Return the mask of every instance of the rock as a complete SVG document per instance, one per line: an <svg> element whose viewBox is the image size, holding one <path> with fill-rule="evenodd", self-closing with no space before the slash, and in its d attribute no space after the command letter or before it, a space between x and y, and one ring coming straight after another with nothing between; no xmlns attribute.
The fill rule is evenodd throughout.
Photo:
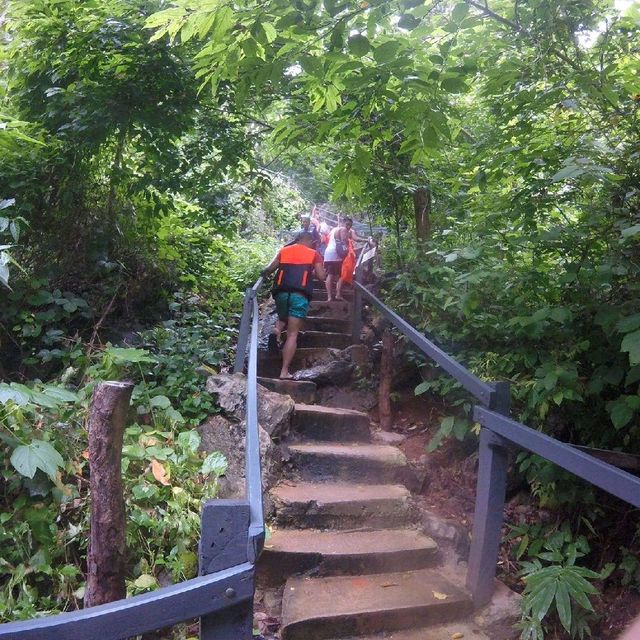
<svg viewBox="0 0 640 640"><path fill-rule="evenodd" d="M208 377L206 384L206 391L217 396L218 405L222 408L225 414L231 417L235 417L239 420L244 420L246 400L246 375L239 373L235 374L220 374Z"/></svg>
<svg viewBox="0 0 640 640"><path fill-rule="evenodd" d="M474 621L489 637L507 640L519 638L519 632L514 630L513 625L520 621L522 613L520 604L522 596L508 588L505 584L496 579L494 592L490 603L475 613Z"/></svg>
<svg viewBox="0 0 640 640"><path fill-rule="evenodd" d="M315 382L318 386L327 385L339 385L346 384L350 379L354 370L354 365L349 361L339 358L317 364L310 368L299 370L294 375L295 380Z"/></svg>
<svg viewBox="0 0 640 640"><path fill-rule="evenodd" d="M290 397L270 391L258 384L258 420L260 425L274 441L278 441L289 433L295 403ZM239 374L220 374L208 377L205 390L217 396L217 401L227 417L238 422L244 420L246 411L246 375L238 373Z"/></svg>
<svg viewBox="0 0 640 640"><path fill-rule="evenodd" d="M403 443L406 439L405 435L393 432L378 430L373 433L373 441L378 443L392 445L397 446Z"/></svg>
<svg viewBox="0 0 640 640"><path fill-rule="evenodd" d="M422 527L425 532L435 539L448 542L452 544L457 552L461 554L464 558L468 557L469 552L470 540L467 530L460 524L452 520L445 519L427 510L422 510Z"/></svg>
<svg viewBox="0 0 640 640"><path fill-rule="evenodd" d="M259 385L258 388L258 420L260 425L274 441L278 442L288 434L290 430L295 403L293 399L289 396L273 392Z"/></svg>
<svg viewBox="0 0 640 640"><path fill-rule="evenodd" d="M323 354L319 352L313 362L313 366L297 371L294 375L294 380L307 380L315 382L318 386L339 386L348 383L357 367L361 370L370 367L370 356L369 351L365 345L352 345L344 349L326 349Z"/></svg>
<svg viewBox="0 0 640 640"><path fill-rule="evenodd" d="M201 438L201 451L208 452L219 451L226 457L228 464L227 472L220 479L218 497L229 499L236 498L241 498L245 496L245 443L246 425L245 421L238 422L221 415L211 417L197 428ZM279 448L272 440L269 435L263 428L259 426L260 448L262 467L263 489L266 498L267 493L279 479L282 465L282 456Z"/></svg>

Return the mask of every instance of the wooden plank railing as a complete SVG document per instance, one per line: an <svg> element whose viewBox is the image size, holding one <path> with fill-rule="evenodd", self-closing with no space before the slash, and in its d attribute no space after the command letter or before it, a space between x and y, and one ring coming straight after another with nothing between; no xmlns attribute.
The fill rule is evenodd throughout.
<svg viewBox="0 0 640 640"><path fill-rule="evenodd" d="M474 418L481 426L476 501L466 582L476 606L487 604L493 594L503 519L507 477L507 455L510 448L525 449L542 457L635 506L640 507L640 479L575 447L552 438L508 417L510 406L510 386L508 382L487 382L480 379L459 362L440 348L386 305L361 283L361 272L358 264L355 283L353 334L354 341L359 341L363 302L367 302L381 313L424 354L455 379L482 404L474 406Z"/></svg>
<svg viewBox="0 0 640 640"><path fill-rule="evenodd" d="M200 640L250 640L253 636L253 600L255 588L256 562L263 548L265 535L257 409L258 290L262 284L261 277L246 293L240 330L236 368L240 359L243 364L247 348L249 352L246 409L246 500L210 500L203 505L199 551L200 577L148 593L77 611L0 625L0 640L118 640L165 628L200 617Z"/></svg>

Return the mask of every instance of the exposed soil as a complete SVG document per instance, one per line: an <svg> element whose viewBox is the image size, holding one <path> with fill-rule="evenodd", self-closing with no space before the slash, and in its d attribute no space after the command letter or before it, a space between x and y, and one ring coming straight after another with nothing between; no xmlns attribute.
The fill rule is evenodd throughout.
<svg viewBox="0 0 640 640"><path fill-rule="evenodd" d="M470 533L473 519L477 474L477 451L475 442L462 443L450 438L433 453L427 453L427 446L446 408L439 401L421 396L416 398L412 389L399 393L394 406L393 431L407 437L400 446L409 460L426 466L427 474L422 491L422 499L424 508L460 525ZM592 638L599 640L614 640L640 611L640 594L633 590L619 586L619 576L613 575L614 580L596 585L602 593L601 597L592 599L599 621L592 625ZM621 545L630 544L635 528L635 519L628 517L631 509L602 493L597 504L611 513L612 527L599 541L592 542L592 554L606 561L610 560L609 556ZM514 491L515 495L507 503L505 517L506 523L551 522L561 518L561 514L538 508L527 493ZM524 585L517 575L518 569L512 547L520 542L516 540L502 545L499 561L499 576L512 590L522 591ZM563 631L547 640L560 640L569 636ZM371 413L374 422L378 419L374 409ZM510 529L505 525L503 540Z"/></svg>

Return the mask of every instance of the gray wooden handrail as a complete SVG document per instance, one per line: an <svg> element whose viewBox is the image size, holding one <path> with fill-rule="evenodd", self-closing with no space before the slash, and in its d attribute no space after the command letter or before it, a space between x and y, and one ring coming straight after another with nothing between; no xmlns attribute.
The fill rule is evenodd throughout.
<svg viewBox="0 0 640 640"><path fill-rule="evenodd" d="M234 567L147 593L110 603L68 613L0 625L0 640L118 640L173 625L183 621L213 613L251 600L253 596L255 567L248 562Z"/></svg>
<svg viewBox="0 0 640 640"><path fill-rule="evenodd" d="M508 466L508 449L514 446L536 454L636 507L640 507L640 479L575 447L552 438L508 417L510 405L510 386L508 382L484 382L465 367L437 346L387 306L361 283L359 268L356 272L353 331L361 324L362 298L367 299L402 333L423 353L436 362L485 406L474 406L474 419L481 424L476 501L466 586L471 590L474 605L479 606L486 604L493 594L503 518Z"/></svg>
<svg viewBox="0 0 640 640"><path fill-rule="evenodd" d="M428 356L463 385L466 389L487 406L494 407L496 394L494 386L481 380L461 364L437 346L387 306L378 298L359 282L354 281L354 287L358 293L369 301L401 332L423 353ZM354 304L354 314L361 314L361 309L358 304Z"/></svg>

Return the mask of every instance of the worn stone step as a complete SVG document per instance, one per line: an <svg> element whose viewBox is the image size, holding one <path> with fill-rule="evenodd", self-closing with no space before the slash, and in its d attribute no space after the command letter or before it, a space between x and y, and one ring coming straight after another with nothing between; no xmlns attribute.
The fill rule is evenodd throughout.
<svg viewBox="0 0 640 640"><path fill-rule="evenodd" d="M270 492L276 508L275 523L294 528L320 528L353 529L368 527L373 528L396 528L410 522L413 516L407 488L402 485L382 484L320 483L304 482L286 482L278 485Z"/></svg>
<svg viewBox="0 0 640 640"><path fill-rule="evenodd" d="M437 558L437 545L432 539L413 529L366 530L358 531L333 531L276 529L266 542L260 561L261 575L267 576L271 584L283 583L288 576L315 568L322 574L344 574L375 573L425 568L433 565Z"/></svg>
<svg viewBox="0 0 640 640"><path fill-rule="evenodd" d="M327 300L327 294L326 289L322 288L314 288L312 300ZM343 287L341 294L347 301L353 301L354 292L352 288Z"/></svg>
<svg viewBox="0 0 640 640"><path fill-rule="evenodd" d="M296 403L292 421L292 429L294 433L308 439L321 441L366 442L370 440L370 421L367 414L354 410L333 408L317 405L311 405Z"/></svg>
<svg viewBox="0 0 640 640"><path fill-rule="evenodd" d="M348 638L332 638L332 640L450 640L453 638L459 638L465 640L501 640L496 637L491 638L482 631L478 626L468 622L459 621L443 624L439 624L432 627L425 627L393 631L386 631L372 635L360 636L351 636Z"/></svg>
<svg viewBox="0 0 640 640"><path fill-rule="evenodd" d="M351 331L352 322L351 318L333 318L314 315L310 315L305 318L304 325L304 330L315 331L326 331L342 333L350 333Z"/></svg>
<svg viewBox="0 0 640 640"><path fill-rule="evenodd" d="M309 314L313 316L322 316L334 318L349 319L351 318L351 310L352 304L348 301L333 301L329 302L325 300L312 300L309 309Z"/></svg>
<svg viewBox="0 0 640 640"><path fill-rule="evenodd" d="M314 331L310 330L299 333L297 347L304 348L330 347L337 349L345 349L353 343L352 337L350 333L344 333L324 331ZM286 331L283 336L286 338Z"/></svg>
<svg viewBox="0 0 640 640"><path fill-rule="evenodd" d="M290 578L285 585L282 614L282 640L323 640L351 635L371 634L447 622L460 618L471 612L472 604L467 592L449 582L434 569L345 577L308 578Z"/></svg>
<svg viewBox="0 0 640 640"><path fill-rule="evenodd" d="M316 400L316 393L317 387L315 383L308 381L282 380L278 378L274 378L258 377L258 383L271 391L285 395L288 395L296 402L308 404L313 404Z"/></svg>
<svg viewBox="0 0 640 640"><path fill-rule="evenodd" d="M364 443L345 443L341 442L313 443L303 442L289 446L289 451L297 472L304 480L333 481L348 481L358 483L365 483L369 481L380 483L401 483L414 490L417 483L408 465L407 459L397 447L387 445Z"/></svg>
<svg viewBox="0 0 640 640"><path fill-rule="evenodd" d="M312 367L318 360L329 356L329 351L327 347L317 347L315 348L298 348L295 353L291 366L292 370L305 369ZM282 359L281 353L271 353L268 351L258 351L258 373L259 377L278 378L281 369Z"/></svg>

